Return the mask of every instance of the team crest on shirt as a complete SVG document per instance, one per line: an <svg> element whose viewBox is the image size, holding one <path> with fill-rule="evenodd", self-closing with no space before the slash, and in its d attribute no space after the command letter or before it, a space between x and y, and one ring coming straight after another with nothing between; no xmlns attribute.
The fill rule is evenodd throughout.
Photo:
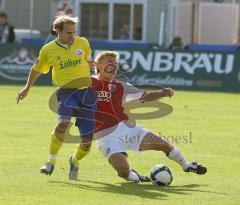
<svg viewBox="0 0 240 205"><path fill-rule="evenodd" d="M116 89L116 85L114 84L108 84L108 88L110 92L114 92Z"/></svg>
<svg viewBox="0 0 240 205"><path fill-rule="evenodd" d="M76 52L77 55L81 56L83 54L83 50L81 49L77 49Z"/></svg>

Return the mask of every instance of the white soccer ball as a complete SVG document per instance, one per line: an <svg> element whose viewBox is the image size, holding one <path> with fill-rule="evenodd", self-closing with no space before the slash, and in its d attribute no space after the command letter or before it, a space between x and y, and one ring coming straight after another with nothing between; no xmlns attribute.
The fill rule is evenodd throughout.
<svg viewBox="0 0 240 205"><path fill-rule="evenodd" d="M155 185L162 186L166 186L170 185L173 179L172 170L171 172L170 168L163 164L159 164L155 166L152 169L150 174L150 178L153 184Z"/></svg>

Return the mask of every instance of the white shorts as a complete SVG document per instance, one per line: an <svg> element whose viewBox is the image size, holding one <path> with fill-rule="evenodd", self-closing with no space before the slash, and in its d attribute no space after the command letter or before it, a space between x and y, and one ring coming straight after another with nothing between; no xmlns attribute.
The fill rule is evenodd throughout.
<svg viewBox="0 0 240 205"><path fill-rule="evenodd" d="M98 138L96 141L97 148L103 153L103 155L109 159L114 153L118 153L122 152L126 153L128 151L126 150L131 150L139 152L139 147L144 136L150 132L146 129L138 125L130 126L128 125L128 121L123 121L125 122L120 122L112 131L105 136Z"/></svg>

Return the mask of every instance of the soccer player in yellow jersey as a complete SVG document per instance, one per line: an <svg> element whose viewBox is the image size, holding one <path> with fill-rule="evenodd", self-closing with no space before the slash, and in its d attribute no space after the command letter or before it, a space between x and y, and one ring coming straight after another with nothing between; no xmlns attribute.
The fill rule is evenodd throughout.
<svg viewBox="0 0 240 205"><path fill-rule="evenodd" d="M48 73L51 68L52 70L52 78L53 82L58 88L56 93L58 101L58 112L59 120L55 129L51 134L51 138L49 159L44 166L40 168L41 173L51 175L53 171L58 152L61 147L64 140L64 135L69 123L71 117L77 117L80 122L79 128L81 139L79 144L73 156L69 159L70 165L76 169L78 161L88 154L90 150L93 134L93 130L95 125L96 97L95 91L91 88L90 67L93 66L91 59L91 50L87 39L80 37L74 35L78 21L77 17L71 17L62 13L61 15L57 16L53 23L53 28L58 34L57 38L49 43L43 46L40 51L39 56L35 63L32 67L25 87L21 90L17 96L17 103L26 97L31 88L40 75ZM71 180L71 169L68 176Z"/></svg>

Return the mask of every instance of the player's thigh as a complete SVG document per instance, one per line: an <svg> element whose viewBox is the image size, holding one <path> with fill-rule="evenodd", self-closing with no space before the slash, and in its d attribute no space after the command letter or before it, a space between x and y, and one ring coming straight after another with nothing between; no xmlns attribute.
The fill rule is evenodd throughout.
<svg viewBox="0 0 240 205"><path fill-rule="evenodd" d="M113 154L112 154L108 160L109 162L115 170L119 173L120 173L124 174L128 176L129 174L129 170L130 170L128 161L127 160L127 155L126 155L123 153L115 153Z"/></svg>
<svg viewBox="0 0 240 205"><path fill-rule="evenodd" d="M58 114L63 116L80 117L91 120L95 121L96 103L96 96L95 91L91 88L81 90L63 89L61 88L57 90L56 94L58 102Z"/></svg>
<svg viewBox="0 0 240 205"><path fill-rule="evenodd" d="M95 125L95 121L92 119L81 117L82 118L77 118L75 124L76 127L77 125L79 132L80 136L83 138L92 139L93 137L94 129Z"/></svg>
<svg viewBox="0 0 240 205"><path fill-rule="evenodd" d="M127 151L126 147L125 146L121 141L114 139L114 135L113 138L109 137L103 138L99 140L96 140L96 144L99 151L108 159L113 155L116 153L126 153Z"/></svg>
<svg viewBox="0 0 240 205"><path fill-rule="evenodd" d="M89 89L79 90L75 93L74 94L76 100L77 98L79 108L76 110L75 108L73 111L76 115L75 114L76 118L77 116L75 124L78 128L80 133L80 136L83 138L92 138L95 126L96 103L96 95L95 91L91 88L87 88Z"/></svg>
<svg viewBox="0 0 240 205"><path fill-rule="evenodd" d="M104 134L106 133L97 133L96 135L97 141L96 139L96 144L99 151L108 159L114 154L117 153L126 153L127 149L124 143L124 130L121 129L124 128L120 125L115 128L116 129L111 130L111 132L106 135Z"/></svg>
<svg viewBox="0 0 240 205"><path fill-rule="evenodd" d="M126 123L124 133L122 136L123 138L120 139L128 151L129 150L130 150L138 152L140 150L139 148L142 141L142 140L147 133L149 133L150 132L146 129L138 125L130 126L129 127Z"/></svg>
<svg viewBox="0 0 240 205"><path fill-rule="evenodd" d="M139 150L143 151L146 150L156 150L166 152L170 152L172 150L173 146L164 139L162 137L158 136L155 134L151 132L150 132L146 134L142 140L140 145Z"/></svg>
<svg viewBox="0 0 240 205"><path fill-rule="evenodd" d="M58 111L57 109L58 115L67 117L68 116L73 116L72 106L73 107L77 107L78 105L77 101L73 96L74 90L64 89L61 88L57 90L56 95L58 102Z"/></svg>

